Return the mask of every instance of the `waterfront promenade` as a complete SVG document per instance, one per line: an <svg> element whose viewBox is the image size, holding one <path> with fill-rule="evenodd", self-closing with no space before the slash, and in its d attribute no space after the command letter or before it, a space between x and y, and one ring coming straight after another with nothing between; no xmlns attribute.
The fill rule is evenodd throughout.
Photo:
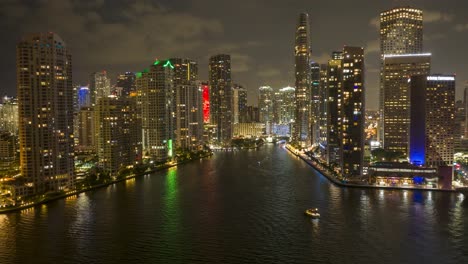
<svg viewBox="0 0 468 264"><path fill-rule="evenodd" d="M342 187L359 188L371 188L382 189L405 190L417 190L428 191L451 192L459 192L455 189L449 189L429 188L425 188L406 186L384 186L367 184L363 182L362 184L347 183L347 182L336 177L329 171L330 169L312 160L305 154L297 150L288 143L285 147L289 152L298 157L304 161L329 180L333 183L337 185Z"/></svg>
<svg viewBox="0 0 468 264"><path fill-rule="evenodd" d="M167 163L161 166L151 170L148 170L142 173L134 174L129 175L124 177L111 180L108 182L87 187L77 190L73 190L48 197L44 195L36 201L25 203L21 203L20 205L9 207L4 208L0 208L0 214L3 214L26 209L60 199L68 197L73 196L86 192L97 189L112 185L117 183L135 178L141 176L164 170L184 164L195 160L195 159L178 162L173 162ZM200 159L204 159L213 155L211 152L210 154L200 157Z"/></svg>

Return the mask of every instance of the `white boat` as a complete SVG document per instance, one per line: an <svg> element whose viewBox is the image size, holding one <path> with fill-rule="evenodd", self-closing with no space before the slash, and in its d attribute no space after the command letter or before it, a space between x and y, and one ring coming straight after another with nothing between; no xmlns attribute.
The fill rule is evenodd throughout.
<svg viewBox="0 0 468 264"><path fill-rule="evenodd" d="M318 208L315 208L311 209L307 209L305 212L306 215L309 216L314 219L320 218L320 213L318 212Z"/></svg>

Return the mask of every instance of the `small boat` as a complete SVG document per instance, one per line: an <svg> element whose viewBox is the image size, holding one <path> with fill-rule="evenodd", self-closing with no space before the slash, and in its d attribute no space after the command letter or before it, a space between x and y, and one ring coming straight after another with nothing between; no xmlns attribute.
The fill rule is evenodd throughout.
<svg viewBox="0 0 468 264"><path fill-rule="evenodd" d="M306 215L309 216L314 219L320 218L320 213L318 212L318 208L313 208L315 209L307 209L305 212Z"/></svg>

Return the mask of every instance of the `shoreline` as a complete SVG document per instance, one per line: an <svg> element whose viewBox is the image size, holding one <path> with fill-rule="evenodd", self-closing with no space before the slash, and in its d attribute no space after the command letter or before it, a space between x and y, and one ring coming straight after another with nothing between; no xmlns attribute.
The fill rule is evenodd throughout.
<svg viewBox="0 0 468 264"><path fill-rule="evenodd" d="M26 209L54 201L83 193L105 187L110 186L110 185L124 181L142 176L156 172L166 170L170 168L188 163L199 159L193 159L191 160L183 161L178 163L172 164L168 164L164 166L150 171L146 171L142 173L138 174L132 174L120 179L113 180L109 182L96 185L92 186L79 190L70 191L63 194L45 198L42 200L35 202L28 203L27 205L15 206L16 207L4 208L0 209L0 214L5 214ZM200 159L204 159L213 155L213 153L210 154L199 158Z"/></svg>
<svg viewBox="0 0 468 264"><path fill-rule="evenodd" d="M344 183L335 178L325 171L319 168L310 161L305 158L301 155L297 154L286 145L285 149L287 149L290 153L306 162L310 166L334 184L340 187L358 188L367 189L371 189L394 190L410 190L427 191L431 191L451 193L457 193L457 190L439 189L431 189L412 187L407 187L385 186L363 185Z"/></svg>

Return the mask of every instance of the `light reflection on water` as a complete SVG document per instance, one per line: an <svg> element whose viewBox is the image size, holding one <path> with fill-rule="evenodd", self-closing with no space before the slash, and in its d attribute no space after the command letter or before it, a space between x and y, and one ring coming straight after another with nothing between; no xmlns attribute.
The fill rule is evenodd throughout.
<svg viewBox="0 0 468 264"><path fill-rule="evenodd" d="M115 184L104 188L15 213L0 216L0 262L11 263L59 262L72 263L100 262L105 263L129 262L156 263L373 263L468 263L468 203L461 194L429 192L340 188L331 184L323 177L282 148L267 146L258 151L220 152L208 160L198 161L164 171ZM304 209L318 207L322 219L312 220L304 216Z"/></svg>

